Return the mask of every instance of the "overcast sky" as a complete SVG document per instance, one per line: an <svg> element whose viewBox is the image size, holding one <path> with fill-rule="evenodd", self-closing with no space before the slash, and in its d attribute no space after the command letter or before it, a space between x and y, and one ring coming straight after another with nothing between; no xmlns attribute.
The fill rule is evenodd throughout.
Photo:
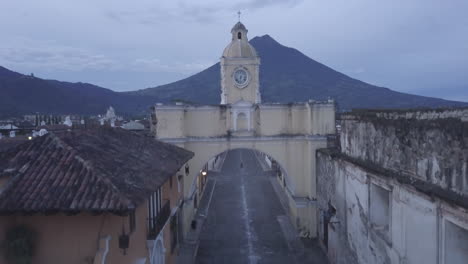
<svg viewBox="0 0 468 264"><path fill-rule="evenodd" d="M268 34L282 44L299 50L308 56L334 69L366 82L400 91L423 95L468 101L468 0L460 0L262 0L221 1L217 0L82 0L78 1L72 0L0 0L0 65L22 73L33 73L38 77L76 82L88 82L118 91L141 89L171 82L191 75L217 62L224 48L230 40L230 29L237 20L237 11L242 10L242 22L249 28L249 38Z"/></svg>

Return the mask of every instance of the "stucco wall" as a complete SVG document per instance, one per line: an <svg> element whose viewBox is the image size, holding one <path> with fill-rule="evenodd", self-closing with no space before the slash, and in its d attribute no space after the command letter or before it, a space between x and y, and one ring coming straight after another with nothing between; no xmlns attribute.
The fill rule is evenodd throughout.
<svg viewBox="0 0 468 264"><path fill-rule="evenodd" d="M371 112L348 114L341 121L341 134L340 139L342 152L354 158L370 161L384 168L436 184L441 187L464 195L468 194L468 122L464 121L464 117L468 110L449 110L440 112L428 111L414 111L406 114L399 112Z"/></svg>
<svg viewBox="0 0 468 264"><path fill-rule="evenodd" d="M176 246L172 251L172 232L179 232L184 233L181 225L183 220L181 213L182 213L179 207L183 199L185 174L185 166L183 166L176 175L172 176L172 181L170 178L162 187L162 197L163 201L170 200L171 213L171 217L167 221L165 226L161 232L162 238L164 242L165 256L165 263L167 264L176 263L176 256L177 256L180 244L180 241L178 241ZM177 218L174 221L178 222L178 226L173 230L171 230L170 225L171 218ZM178 235L179 239L182 234Z"/></svg>
<svg viewBox="0 0 468 264"><path fill-rule="evenodd" d="M173 137L176 138L180 138L185 136L185 122L184 109L176 108L173 109L167 108L158 112L157 115L153 115L152 122L153 123L157 122L155 127L152 123L152 131L155 132L158 137L165 138L169 138Z"/></svg>
<svg viewBox="0 0 468 264"><path fill-rule="evenodd" d="M250 109L250 125L252 133L257 136L296 135L325 135L335 133L335 108L334 104L331 100L330 102L317 102L289 104L252 105ZM244 106L237 108L233 105L219 106L201 106L179 105L156 105L154 110L157 121L157 126L151 131L156 131L157 137L161 139L168 138L201 137L216 137L225 136L236 130L235 125L235 113L241 109L248 109Z"/></svg>
<svg viewBox="0 0 468 264"><path fill-rule="evenodd" d="M0 230L4 231L17 224L24 224L37 232L37 244L36 254L32 262L36 264L53 264L74 263L90 264L98 251L99 239L110 235L109 250L105 263L135 263L138 259L142 258L146 259L148 255L146 244L146 217L147 215L146 206L141 206L137 209L136 218L136 229L130 236L130 247L124 255L118 244L118 237L122 232L122 225L124 225L126 232L129 232L129 222L128 217L122 217L110 214L100 215L94 215L83 213L78 215L70 216L63 215L3 216L2 219ZM0 261L0 263L6 263L6 261Z"/></svg>
<svg viewBox="0 0 468 264"><path fill-rule="evenodd" d="M130 243L125 255L119 247L118 238L124 227L127 234L129 230L129 216L118 216L110 213L95 215L88 213L83 213L68 216L63 214L49 215L38 214L34 215L20 215L0 216L0 241L3 242L6 230L13 226L24 224L37 232L36 254L32 263L37 264L61 264L65 263L76 264L91 264L99 249L99 239L110 236L109 249L105 263L118 264L136 264L138 260L144 260L149 263L149 254L147 246L147 239L148 231L147 227L148 211L148 206L146 202L137 208L135 213L136 229L130 235ZM162 201L170 199L172 212L175 213L182 197L183 191L183 182L180 182L180 188L178 188L178 182L176 174L172 181L172 188L169 180L162 186ZM171 253L171 230L168 222L161 232L164 242L166 264L174 263L177 249ZM2 252L0 258L0 263L7 263Z"/></svg>
<svg viewBox="0 0 468 264"><path fill-rule="evenodd" d="M452 237L445 237L444 225L448 223L455 223L463 229L468 229L468 211L436 197L430 197L416 190L410 185L401 184L393 178L386 175L381 175L354 163L340 155L333 155L326 151L320 151L317 155L317 185L319 213L319 237L325 245L328 241L328 253L331 263L437 263L466 263L468 255L457 256L459 262L453 262L449 257L455 255L456 248L445 248L452 241ZM374 229L370 215L377 212L371 210L371 203L376 202L369 198L371 185L387 188L390 194L389 225L388 235L383 235L382 231ZM323 224L330 207L334 207L337 211L326 228ZM465 252L466 242L458 242L459 252ZM325 229L328 228L328 240L323 242Z"/></svg>

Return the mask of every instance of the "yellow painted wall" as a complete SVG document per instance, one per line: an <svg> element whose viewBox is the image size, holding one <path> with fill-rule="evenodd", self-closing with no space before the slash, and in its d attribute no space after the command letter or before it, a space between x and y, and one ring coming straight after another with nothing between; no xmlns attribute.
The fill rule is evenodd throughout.
<svg viewBox="0 0 468 264"><path fill-rule="evenodd" d="M148 214L146 202L136 209L136 230L130 234L130 244L124 255L118 244L118 238L124 227L127 234L129 230L129 221L128 216L118 216L110 213L95 215L84 213L68 216L63 214L47 215L20 215L0 216L0 243L4 241L6 230L16 225L24 224L37 232L37 245L36 254L32 263L37 264L91 264L99 248L99 239L107 236L111 237L109 244L109 251L105 263L118 264L128 264L135 263L139 259L144 258L149 264L149 255L147 247L147 222ZM180 193L177 184L177 174L173 178L172 189L169 180L162 187L162 199L171 199L171 209L177 208L183 193L183 182L181 182ZM166 264L175 263L175 256L177 249L171 255L170 246L170 235L169 222L163 230L164 245L166 249ZM2 252L0 258L0 263L7 263Z"/></svg>
<svg viewBox="0 0 468 264"><path fill-rule="evenodd" d="M335 133L335 109L333 103L300 103L288 105L283 104L261 105L253 105L250 118L250 124L257 136L300 135L323 135ZM235 111L236 106L229 105L225 106L205 106L171 105L157 105L155 108L155 114L158 120L156 131L157 137L161 139L174 138L197 137L214 137L227 136L228 130L234 130L233 123L236 117L232 116Z"/></svg>
<svg viewBox="0 0 468 264"><path fill-rule="evenodd" d="M312 201L316 198L315 151L319 148L327 147L326 135L335 133L335 107L333 102L312 102L308 103L282 104L238 105L214 106L158 105L154 109L158 119L170 120L176 124L169 126L158 126L156 138L176 145L195 152L194 158L189 161L190 173L184 182L184 195L186 199L183 213L185 231L187 230L194 213L192 195L196 188L196 178L208 160L225 151L238 148L254 149L265 153L277 161L285 170L289 179L292 192L291 203L291 214L294 219L299 218L299 228L304 230L312 236L315 236L316 230L315 208L312 203L298 204L297 200L308 199ZM248 133L237 133L234 129L233 123L236 117L232 115L237 111L247 111L250 115L252 131ZM183 131L173 131L173 129L183 129Z"/></svg>
<svg viewBox="0 0 468 264"><path fill-rule="evenodd" d="M125 256L118 246L118 237L122 231L123 224L127 233L129 230L128 217L123 217L110 214L106 214L94 216L87 213L71 216L62 215L3 216L0 229L4 232L9 228L17 224L23 224L31 228L37 232L37 244L36 254L32 263L39 264L61 264L65 263L76 264L88 264L95 256L98 249L99 239L106 236L111 236L109 243L109 252L107 256L107 263L133 263L140 258L146 258L148 254L146 247L146 207L142 206L137 209L136 218L137 223L136 229L130 236L130 246ZM3 259L0 263L7 263ZM5 238L2 233L2 240Z"/></svg>

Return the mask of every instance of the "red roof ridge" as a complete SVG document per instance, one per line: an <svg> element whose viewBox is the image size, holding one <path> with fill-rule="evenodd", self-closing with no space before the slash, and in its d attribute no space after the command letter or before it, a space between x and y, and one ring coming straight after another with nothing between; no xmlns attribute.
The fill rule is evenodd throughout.
<svg viewBox="0 0 468 264"><path fill-rule="evenodd" d="M85 159L79 155L79 151L74 148L68 144L62 139L53 132L47 132L46 137L49 133L53 138L53 142L57 144L58 147L61 147L70 151L74 151L74 158L83 165L83 167L91 172L91 174L98 178L98 180L108 186L112 190L112 194L116 195L120 199L119 203L127 204L129 208L134 206L132 202L126 197L123 194L111 180L106 176L96 172L95 168L92 161ZM64 133L71 132L72 131L68 131Z"/></svg>

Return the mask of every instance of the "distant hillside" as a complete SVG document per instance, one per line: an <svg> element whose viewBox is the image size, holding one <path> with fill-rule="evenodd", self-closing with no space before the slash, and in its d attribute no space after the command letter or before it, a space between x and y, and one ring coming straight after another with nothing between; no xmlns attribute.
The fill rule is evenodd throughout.
<svg viewBox="0 0 468 264"><path fill-rule="evenodd" d="M117 92L87 83L75 83L46 80L14 72L0 66L0 116L20 115L36 112L50 114L81 114L86 115L104 113L108 106L114 106L119 115L133 115L146 114L150 106L156 102L169 102L178 99L197 103L216 104L220 103L220 67L218 63L205 70L185 79L172 83L155 87L132 92ZM252 45L256 48L261 58L260 82L263 102L283 102L306 101L310 99L323 100L330 97L336 99L341 110L356 108L407 108L422 107L426 108L468 106L468 103L451 101L396 92L389 89L371 85L349 77L311 59L295 49L283 46L269 36L265 35L251 40Z"/></svg>
<svg viewBox="0 0 468 264"><path fill-rule="evenodd" d="M261 59L260 83L263 102L282 102L307 101L308 99L323 100L330 97L337 100L340 109L365 108L396 108L468 106L468 103L458 102L397 92L386 88L374 86L349 77L313 60L295 49L283 46L266 34L261 37L255 37L250 42L256 49ZM178 99L200 103L217 104L220 100L220 67L218 63L205 70L188 78L168 84L128 93L142 95L155 96L162 102Z"/></svg>
<svg viewBox="0 0 468 264"><path fill-rule="evenodd" d="M0 116L7 116L34 113L36 112L50 114L81 114L86 115L104 113L109 106L115 107L118 114L125 115L134 115L147 112L149 106L153 104L156 100L153 96L142 96L115 92L111 90L90 84L84 83L73 83L42 79L17 73L0 66Z"/></svg>

